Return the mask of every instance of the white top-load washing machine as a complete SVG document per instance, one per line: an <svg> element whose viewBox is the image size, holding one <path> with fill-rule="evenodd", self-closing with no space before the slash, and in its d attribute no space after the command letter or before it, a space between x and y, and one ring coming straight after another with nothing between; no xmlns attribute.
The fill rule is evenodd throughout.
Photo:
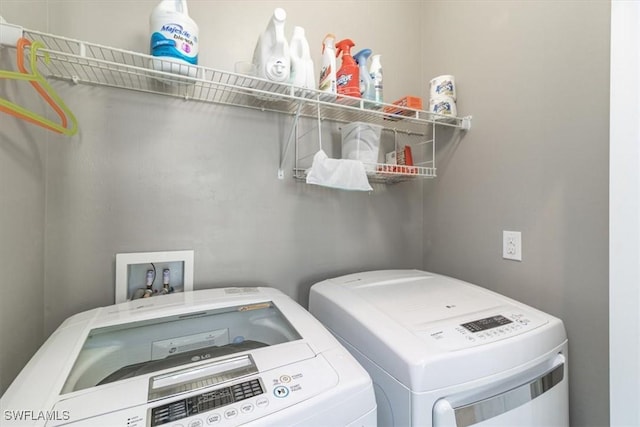
<svg viewBox="0 0 640 427"><path fill-rule="evenodd" d="M568 426L568 382L566 333L561 320L496 293L456 279L416 270L395 270L354 274L324 281L311 286L309 310L345 345L372 376L378 404L378 426L421 426L456 427L471 426Z"/></svg>
<svg viewBox="0 0 640 427"><path fill-rule="evenodd" d="M201 427L239 425L264 426L376 426L376 406L372 382L367 373L324 327L304 309L283 293L271 288L225 288L173 294L137 300L84 312L67 319L44 344L18 376L0 400L2 411L2 426L16 425L142 427Z"/></svg>

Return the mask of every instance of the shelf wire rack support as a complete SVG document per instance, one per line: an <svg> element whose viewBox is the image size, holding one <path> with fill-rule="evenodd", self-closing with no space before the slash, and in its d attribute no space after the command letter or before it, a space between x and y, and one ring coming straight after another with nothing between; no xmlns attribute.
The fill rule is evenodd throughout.
<svg viewBox="0 0 640 427"><path fill-rule="evenodd" d="M302 102L300 102L295 113L289 133L287 140L283 149L281 153L280 162L278 170L278 178L283 180L284 176L284 163L286 159L292 141L297 134L298 123L302 107Z"/></svg>

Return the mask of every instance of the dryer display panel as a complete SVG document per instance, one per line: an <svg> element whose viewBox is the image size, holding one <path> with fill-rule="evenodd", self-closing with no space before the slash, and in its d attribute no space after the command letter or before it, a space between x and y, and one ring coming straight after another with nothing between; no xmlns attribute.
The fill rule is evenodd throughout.
<svg viewBox="0 0 640 427"><path fill-rule="evenodd" d="M548 323L545 319L525 309L508 306L487 310L478 320L478 312L473 317L467 316L454 320L446 320L433 327L419 332L420 336L428 337L447 350L456 350L481 345L516 336Z"/></svg>
<svg viewBox="0 0 640 427"><path fill-rule="evenodd" d="M494 328L508 324L513 322L505 317L501 315L497 315L486 318L462 324L460 325L471 332L478 332Z"/></svg>

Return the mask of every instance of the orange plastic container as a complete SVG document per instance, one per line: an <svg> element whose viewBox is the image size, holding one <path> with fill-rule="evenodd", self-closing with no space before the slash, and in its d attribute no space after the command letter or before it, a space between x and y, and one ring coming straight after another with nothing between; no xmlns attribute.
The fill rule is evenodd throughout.
<svg viewBox="0 0 640 427"><path fill-rule="evenodd" d="M392 103L397 107L388 106L384 108L384 112L389 114L407 116L414 116L416 112L411 110L420 110L423 108L422 101L421 97L406 96Z"/></svg>

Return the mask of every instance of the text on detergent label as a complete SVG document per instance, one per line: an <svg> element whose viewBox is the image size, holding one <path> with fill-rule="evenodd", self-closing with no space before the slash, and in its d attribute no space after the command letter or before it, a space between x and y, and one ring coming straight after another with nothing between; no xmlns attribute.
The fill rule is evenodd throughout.
<svg viewBox="0 0 640 427"><path fill-rule="evenodd" d="M197 41L197 37L193 36L189 31L184 29L181 25L177 24L166 24L162 26L160 31L169 33L173 35L174 39L180 40L188 43L192 44Z"/></svg>

